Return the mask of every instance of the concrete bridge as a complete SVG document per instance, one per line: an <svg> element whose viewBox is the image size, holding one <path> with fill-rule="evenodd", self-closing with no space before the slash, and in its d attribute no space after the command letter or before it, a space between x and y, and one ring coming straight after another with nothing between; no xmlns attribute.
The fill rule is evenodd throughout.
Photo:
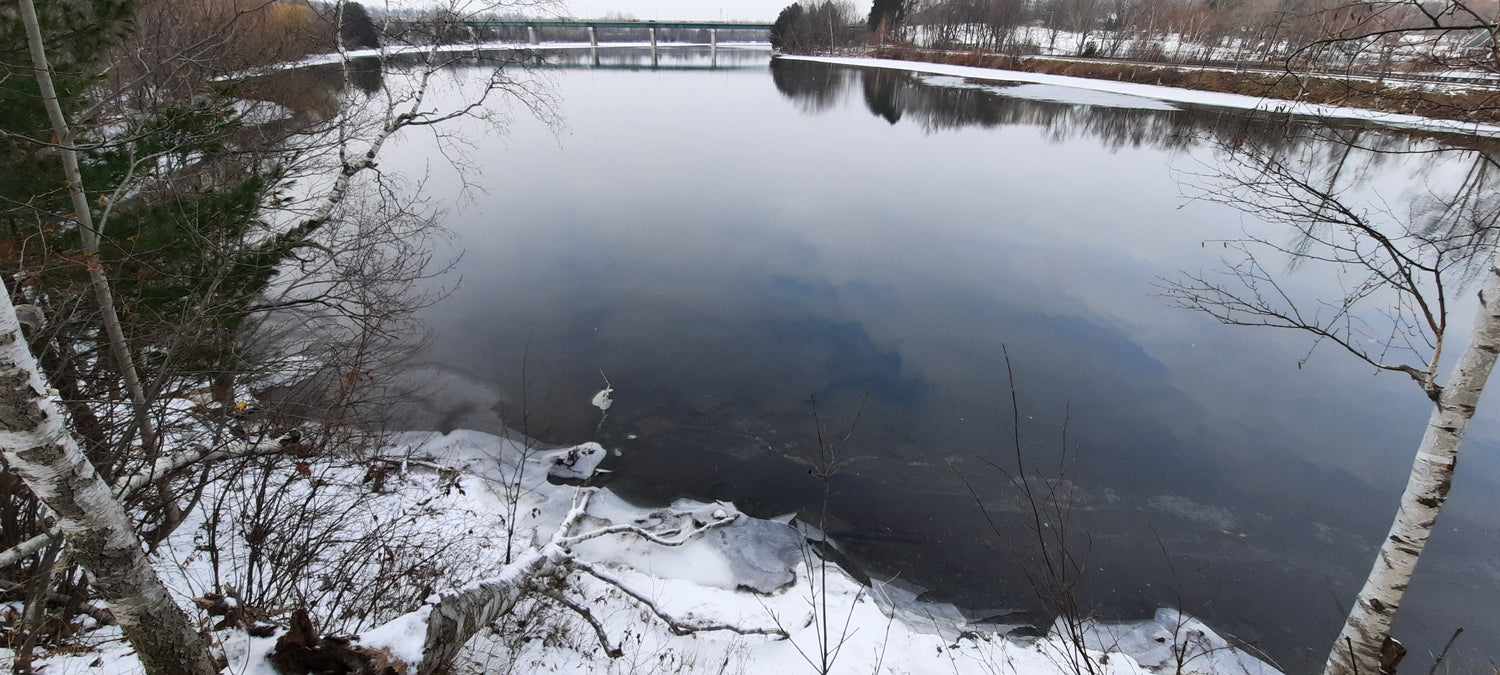
<svg viewBox="0 0 1500 675"><path fill-rule="evenodd" d="M598 46L598 30L602 28L617 29L648 29L651 46L656 48L660 29L709 30L710 44L716 48L718 30L745 30L766 31L768 40L773 23L722 21L655 21L621 20L552 19L542 20L493 20L460 22L461 26L474 29L491 28L526 28L530 44L541 44L538 28L568 28L575 29L586 28L591 46Z"/></svg>

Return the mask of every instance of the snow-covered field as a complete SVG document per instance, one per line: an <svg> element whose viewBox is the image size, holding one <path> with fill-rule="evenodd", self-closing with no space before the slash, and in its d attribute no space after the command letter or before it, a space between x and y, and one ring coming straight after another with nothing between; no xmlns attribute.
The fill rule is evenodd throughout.
<svg viewBox="0 0 1500 675"><path fill-rule="evenodd" d="M1048 85L1141 98L1142 107L1152 106L1153 101L1306 116L1326 119L1363 121L1399 128L1500 138L1500 125L1472 123L1377 111L1367 109L1264 98L1238 94L1204 91L1162 86L988 68L875 58L781 55L776 58L803 60L862 67L880 68L960 78L967 80Z"/></svg>
<svg viewBox="0 0 1500 675"><path fill-rule="evenodd" d="M556 591L597 618L601 632L554 600L526 600L493 630L475 637L459 663L462 672L657 673L817 673L827 651L835 673L1074 673L1088 657L1098 673L1276 673L1196 620L1165 608L1150 620L1131 624L1089 624L1082 627L1082 653L1054 630L1043 638L1007 638L1004 627L970 623L955 607L917 602L911 593L880 582L864 587L834 565L823 566L790 518L763 520L740 515L730 525L710 529L680 546L663 546L627 533L591 538L572 547L578 561L600 575L572 573ZM550 451L476 431L401 433L390 440L391 472L371 485L369 467L324 459L289 464L283 478L246 470L212 488L194 520L181 528L156 559L158 569L185 605L212 589L216 578L205 549L208 506L272 482L290 501L313 510L338 505L339 542L355 541L360 531L392 526L415 551L441 547L444 555L418 574L433 579L433 594L491 577L504 568L508 518L515 516L513 553L547 539L588 488L548 481L546 476L590 476L608 451L594 444ZM406 607L407 614L377 609L361 617L328 589L355 578L369 584L398 568L377 560L347 560L369 552L340 542L326 551L332 565L297 582L314 615L329 613L321 625L354 628L358 645L382 649L410 663L420 659L426 607ZM605 490L596 490L575 533L626 523L658 531L738 513L732 504L680 502L665 510L632 506ZM115 628L103 627L87 633L76 648L48 654L39 663L41 673L137 673L141 668ZM225 673L267 675L276 672L265 658L278 637L251 637L239 626L213 632L228 662ZM683 624L735 628L675 633L654 611ZM249 525L221 522L220 535ZM220 540L222 558L237 555ZM344 575L337 579L317 579L318 574Z"/></svg>

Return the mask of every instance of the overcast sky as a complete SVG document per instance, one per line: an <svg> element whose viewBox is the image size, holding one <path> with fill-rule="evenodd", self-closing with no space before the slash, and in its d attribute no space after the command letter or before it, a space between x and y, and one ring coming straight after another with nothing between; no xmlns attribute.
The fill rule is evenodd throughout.
<svg viewBox="0 0 1500 675"><path fill-rule="evenodd" d="M612 12L632 15L641 20L735 20L773 22L780 10L794 0L557 0L560 5L559 14L579 18L601 18ZM413 8L428 6L457 4L460 9L473 11L483 6L494 4L494 0L364 0L364 4L374 7ZM872 0L852 0L858 17L868 13Z"/></svg>
<svg viewBox="0 0 1500 675"><path fill-rule="evenodd" d="M641 19L673 20L678 19L711 19L773 21L783 7L793 0L564 0L567 13L580 17L601 17L610 12L630 13ZM855 0L856 10L862 14L868 12L871 0Z"/></svg>

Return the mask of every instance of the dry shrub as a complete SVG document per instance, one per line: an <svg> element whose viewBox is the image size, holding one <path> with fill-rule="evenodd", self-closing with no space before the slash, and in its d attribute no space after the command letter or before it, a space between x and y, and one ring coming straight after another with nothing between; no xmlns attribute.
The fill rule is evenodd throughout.
<svg viewBox="0 0 1500 675"><path fill-rule="evenodd" d="M308 610L323 633L350 634L379 625L415 607L436 590L459 586L499 570L501 558L493 549L501 537L501 524L469 509L464 483L456 474L414 467L404 472L405 457L329 456L317 451L313 457L278 456L248 459L223 465L205 497L200 521L180 534L175 550L195 549L194 562L187 564L189 577L204 585L200 590L235 598L237 605L250 608L258 619L282 623L297 609Z"/></svg>
<svg viewBox="0 0 1500 675"><path fill-rule="evenodd" d="M299 59L313 53L335 49L335 31L331 23L305 0L145 0L136 12L133 32L118 45L111 58L109 83L118 89L131 89L132 98L144 102L182 100L196 93L214 78L250 68Z"/></svg>

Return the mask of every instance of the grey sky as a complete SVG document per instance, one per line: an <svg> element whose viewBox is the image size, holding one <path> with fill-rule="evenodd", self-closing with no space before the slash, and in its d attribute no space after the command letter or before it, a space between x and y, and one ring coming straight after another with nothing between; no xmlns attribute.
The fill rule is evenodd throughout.
<svg viewBox="0 0 1500 675"><path fill-rule="evenodd" d="M628 14L643 20L737 20L770 22L774 20L781 9L794 0L557 0L559 5L555 13L580 18L601 18L610 13ZM473 11L495 4L495 0L364 0L364 4L371 7L410 8L443 5L457 5L461 11ZM857 16L867 15L872 0L852 0Z"/></svg>
<svg viewBox="0 0 1500 675"><path fill-rule="evenodd" d="M585 17L601 17L610 12L632 13L639 19L710 19L772 21L783 7L793 0L565 0L566 11L574 16ZM871 0L855 0L856 11L862 14L868 12Z"/></svg>

